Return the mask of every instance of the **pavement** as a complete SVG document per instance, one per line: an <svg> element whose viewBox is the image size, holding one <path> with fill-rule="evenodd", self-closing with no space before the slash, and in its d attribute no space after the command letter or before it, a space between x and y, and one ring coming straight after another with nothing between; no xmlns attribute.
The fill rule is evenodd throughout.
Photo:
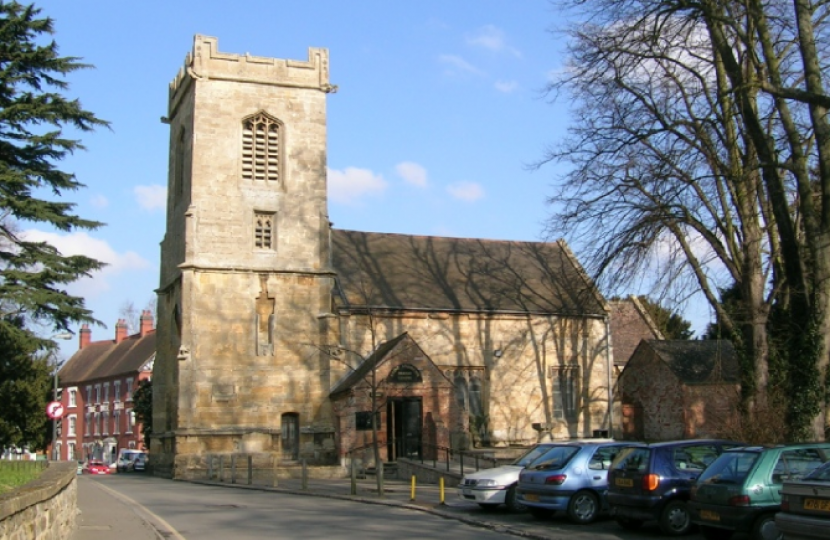
<svg viewBox="0 0 830 540"><path fill-rule="evenodd" d="M411 481L388 478L384 479L384 495L379 497L375 477L357 480L354 496L350 479L309 479L305 485L298 479L280 479L277 486L247 485L244 480L235 482L202 481L194 483L238 489L252 489L297 495L314 496L350 500L362 503L395 506L417 510L527 538L546 539L550 536L534 534L523 528L485 520L469 514L469 509L475 506L458 498L455 484L445 486L443 498L439 484L417 484L413 493ZM142 514L142 510L116 491L86 476L79 476L77 484L77 501L79 512L76 529L69 540L159 540L165 538L150 523L150 518Z"/></svg>

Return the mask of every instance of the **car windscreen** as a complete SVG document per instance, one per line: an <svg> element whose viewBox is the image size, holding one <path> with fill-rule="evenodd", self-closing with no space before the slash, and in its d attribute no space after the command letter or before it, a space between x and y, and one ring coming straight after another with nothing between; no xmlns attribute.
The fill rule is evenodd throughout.
<svg viewBox="0 0 830 540"><path fill-rule="evenodd" d="M553 446L541 456L527 466L528 469L539 470L553 470L560 469L565 466L580 449L578 446Z"/></svg>
<svg viewBox="0 0 830 540"><path fill-rule="evenodd" d="M550 450L551 446L549 445L538 445L531 449L512 463L512 465L520 466L525 467L537 459L549 450Z"/></svg>
<svg viewBox="0 0 830 540"><path fill-rule="evenodd" d="M649 448L629 447L621 450L611 465L611 470L622 470L644 472L648 466L651 451Z"/></svg>
<svg viewBox="0 0 830 540"><path fill-rule="evenodd" d="M827 482L830 482L830 462L828 462L813 471L804 478L806 480L815 480Z"/></svg>
<svg viewBox="0 0 830 540"><path fill-rule="evenodd" d="M716 459L707 467L698 479L698 484L742 484L760 455L760 452L729 451L723 454Z"/></svg>

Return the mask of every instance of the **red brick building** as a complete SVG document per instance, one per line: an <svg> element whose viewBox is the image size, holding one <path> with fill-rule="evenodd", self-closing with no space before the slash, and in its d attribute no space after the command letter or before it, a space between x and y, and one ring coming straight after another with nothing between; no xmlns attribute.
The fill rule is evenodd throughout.
<svg viewBox="0 0 830 540"><path fill-rule="evenodd" d="M732 436L740 424L739 404L740 400L739 367L736 353L730 342L723 340L642 340L625 367L619 380L622 403L622 436L627 439L656 441L686 438Z"/></svg>
<svg viewBox="0 0 830 540"><path fill-rule="evenodd" d="M129 336L126 322L122 318L116 325L114 339L92 341L91 331L87 324L81 328L79 338L79 349L59 370L60 400L64 406L64 415L60 422L56 446L59 460L77 460L100 459L108 463L115 461L121 449L144 448L141 425L135 421L132 395L142 380L151 378L156 346L155 331L151 311L144 311L141 316L139 332Z"/></svg>

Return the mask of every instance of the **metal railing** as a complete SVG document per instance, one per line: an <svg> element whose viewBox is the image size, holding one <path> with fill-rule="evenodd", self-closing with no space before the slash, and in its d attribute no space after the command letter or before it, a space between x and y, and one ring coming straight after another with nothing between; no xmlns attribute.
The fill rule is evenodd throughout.
<svg viewBox="0 0 830 540"><path fill-rule="evenodd" d="M451 464L457 463L461 472L465 471L465 462L477 471L483 468L492 468L501 464L497 458L488 456L482 456L481 453L455 449L427 443L422 443L422 451L420 454L420 462L423 464L431 461L433 468L437 469L439 464L449 472L451 469ZM483 467L481 462L489 463L489 466Z"/></svg>
<svg viewBox="0 0 830 540"><path fill-rule="evenodd" d="M416 452L404 452L402 446L402 441L391 440L378 442L379 448L387 448L391 447L396 449L396 456L405 458L425 464L432 463L432 467L436 469L440 467L450 472L452 465L457 465L461 471L465 471L465 466L474 467L476 471L485 468L492 468L500 465L501 461L497 458L483 455L479 452L457 449L421 442L416 449ZM375 444L369 443L351 449L347 454L351 462L359 452L372 449Z"/></svg>

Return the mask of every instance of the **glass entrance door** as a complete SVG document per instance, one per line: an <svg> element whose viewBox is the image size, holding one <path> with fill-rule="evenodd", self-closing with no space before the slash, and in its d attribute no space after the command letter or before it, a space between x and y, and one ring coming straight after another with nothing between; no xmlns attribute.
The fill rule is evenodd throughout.
<svg viewBox="0 0 830 540"><path fill-rule="evenodd" d="M387 422L388 460L393 461L399 457L420 458L422 449L422 402L420 397L413 398L390 398L387 403Z"/></svg>

